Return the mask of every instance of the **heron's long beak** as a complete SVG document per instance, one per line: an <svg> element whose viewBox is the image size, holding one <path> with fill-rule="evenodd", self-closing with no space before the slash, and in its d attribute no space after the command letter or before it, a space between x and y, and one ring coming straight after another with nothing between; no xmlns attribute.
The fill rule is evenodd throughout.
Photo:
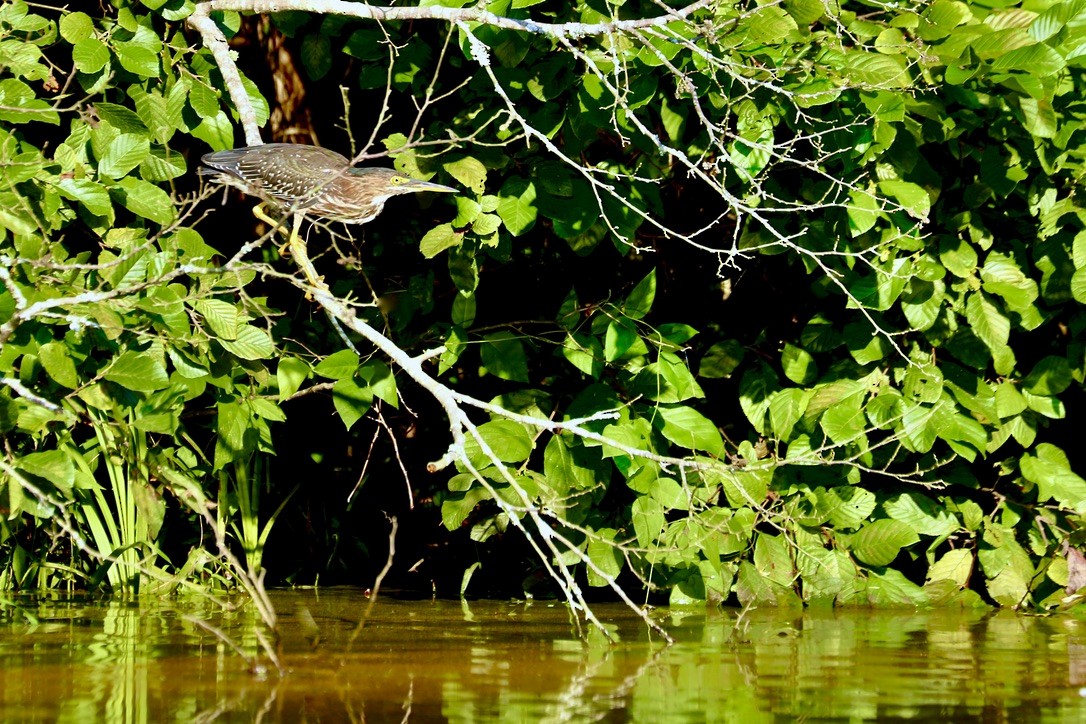
<svg viewBox="0 0 1086 724"><path fill-rule="evenodd" d="M448 186L431 182L419 180L412 180L408 186L411 191L418 192L438 192L459 193L458 189Z"/></svg>

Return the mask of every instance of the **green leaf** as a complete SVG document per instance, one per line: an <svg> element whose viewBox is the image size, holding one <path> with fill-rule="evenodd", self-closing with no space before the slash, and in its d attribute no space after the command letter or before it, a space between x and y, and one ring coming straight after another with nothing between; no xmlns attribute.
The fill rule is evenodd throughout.
<svg viewBox="0 0 1086 724"><path fill-rule="evenodd" d="M997 386L995 392L995 401L997 413L1001 419L1006 419L1019 414L1027 408L1027 402L1012 381L1004 381Z"/></svg>
<svg viewBox="0 0 1086 724"><path fill-rule="evenodd" d="M652 426L648 421L642 418L633 418L633 419L605 426L602 435L617 445L622 445L627 448L638 449L652 449L651 439L653 434ZM602 454L604 458L613 458L630 455L627 452L611 444L605 443L602 448Z"/></svg>
<svg viewBox="0 0 1086 724"><path fill-rule="evenodd" d="M446 249L458 246L462 243L464 234L455 230L451 224L441 224L427 232L420 241L420 251L427 258L432 258Z"/></svg>
<svg viewBox="0 0 1086 724"><path fill-rule="evenodd" d="M573 452L560 436L553 436L547 444L544 454L544 472L549 486L559 498L564 498L574 491L591 489L596 484L596 474L592 469L581 464Z"/></svg>
<svg viewBox="0 0 1086 724"><path fill-rule="evenodd" d="M635 379L631 391L653 401L673 403L680 402L695 397L699 398L704 397L704 392L697 383L684 362L678 355L662 348L658 354L657 361L643 368Z"/></svg>
<svg viewBox="0 0 1086 724"><path fill-rule="evenodd" d="M465 294L459 293L454 296L451 312L451 318L454 324L463 328L470 328L476 316L476 299L474 294Z"/></svg>
<svg viewBox="0 0 1086 724"><path fill-rule="evenodd" d="M908 408L902 417L902 427L903 439L909 448L916 452L925 453L929 451L934 444L936 437L936 431L932 423L935 413L935 409L924 405L917 404Z"/></svg>
<svg viewBox="0 0 1086 724"><path fill-rule="evenodd" d="M465 157L460 159L443 163L443 169L463 185L468 187L477 195L481 196L484 192L487 173L486 167L479 161L472 157Z"/></svg>
<svg viewBox="0 0 1086 724"><path fill-rule="evenodd" d="M1033 566L1029 564L1028 556L1024 554L1011 556L1008 564L1004 566L1000 572L991 577L986 586L988 594L997 604L1008 607L1017 607L1022 605L1029 592L1030 583L1034 576Z"/></svg>
<svg viewBox="0 0 1086 724"><path fill-rule="evenodd" d="M451 225L456 228L463 228L473 223L479 216L481 212L481 204L474 200L465 196L459 195L454 198L457 209L457 216L452 220Z"/></svg>
<svg viewBox="0 0 1086 724"><path fill-rule="evenodd" d="M681 104L677 104L673 107L668 102L666 97L661 97L659 109L661 123L670 141L674 143L679 141L682 137L686 121L686 107Z"/></svg>
<svg viewBox="0 0 1086 724"><path fill-rule="evenodd" d="M234 141L234 129L229 117L224 111L218 110L215 114L202 120L198 126L190 131L191 135L203 141L217 151L232 148Z"/></svg>
<svg viewBox="0 0 1086 724"><path fill-rule="evenodd" d="M375 396L384 401L394 408L398 408L399 400L395 378L390 367L385 363L379 360L370 360L361 366L359 370L359 377L366 381Z"/></svg>
<svg viewBox="0 0 1086 724"><path fill-rule="evenodd" d="M125 176L148 157L150 149L150 143L147 137L141 134L123 133L110 142L103 156L99 161L98 168L100 174L115 179L119 179Z"/></svg>
<svg viewBox="0 0 1086 724"><path fill-rule="evenodd" d="M281 357L278 363L276 377L279 390L278 398L280 402L287 400L297 392L308 377L310 372L309 365L303 360L296 357Z"/></svg>
<svg viewBox="0 0 1086 724"><path fill-rule="evenodd" d="M478 426L478 433L499 461L506 463L520 462L528 458L533 448L533 441L526 428L519 423L509 420L495 420ZM479 469L491 465L492 461L485 455L479 442L473 437L469 436L465 443L465 450L469 459Z"/></svg>
<svg viewBox="0 0 1086 724"><path fill-rule="evenodd" d="M900 88L908 86L911 81L905 65L904 56L891 56L861 51L853 51L845 54L841 68L851 80L863 86L870 86L882 88Z"/></svg>
<svg viewBox="0 0 1086 724"><path fill-rule="evenodd" d="M924 331L930 329L938 320L944 309L944 301L946 297L944 281L929 282L918 278L914 278L909 281L907 293L901 298L901 308L912 328L918 331Z"/></svg>
<svg viewBox="0 0 1086 724"><path fill-rule="evenodd" d="M1065 357L1049 356L1039 361L1023 382L1024 388L1034 395L1049 396L1059 395L1071 385L1073 378L1069 363Z"/></svg>
<svg viewBox="0 0 1086 724"><path fill-rule="evenodd" d="M679 483L669 478L656 478L648 494L656 498L662 506L669 510L690 510L691 498Z"/></svg>
<svg viewBox="0 0 1086 724"><path fill-rule="evenodd" d="M504 330L485 336L481 350L482 366L490 373L507 380L525 383L529 381L526 355L521 341L512 333Z"/></svg>
<svg viewBox="0 0 1086 724"><path fill-rule="evenodd" d="M165 388L169 383L168 375L163 364L150 354L131 351L126 351L118 356L102 375L103 378L128 389L139 392L147 392Z"/></svg>
<svg viewBox="0 0 1086 724"><path fill-rule="evenodd" d="M966 303L966 318L974 334L986 344L993 353L1005 347L1009 339L1010 322L982 292L974 292L968 296Z"/></svg>
<svg viewBox="0 0 1086 724"><path fill-rule="evenodd" d="M471 225L472 232L478 236L483 237L496 233L502 224L501 218L494 214L481 214Z"/></svg>
<svg viewBox="0 0 1086 724"><path fill-rule="evenodd" d="M664 437L673 443L687 449L706 451L717 457L724 457L723 439L714 423L696 410L686 406L671 407L661 406L656 409L658 425Z"/></svg>
<svg viewBox="0 0 1086 724"><path fill-rule="evenodd" d="M924 364L913 364L906 370L901 392L905 397L915 402L926 403L934 403L942 398L944 386L944 380L941 370L935 365L929 362Z"/></svg>
<svg viewBox="0 0 1086 724"><path fill-rule="evenodd" d="M901 521L890 519L880 519L866 525L851 538L850 547L858 559L869 565L878 567L887 566L898 556L901 548L918 543L919 537L915 530Z"/></svg>
<svg viewBox="0 0 1086 724"><path fill-rule="evenodd" d="M975 561L973 552L968 549L962 548L949 551L929 567L926 581L951 580L961 589L967 586L971 577Z"/></svg>
<svg viewBox="0 0 1086 724"><path fill-rule="evenodd" d="M813 394L813 390L806 390L795 388L788 388L774 393L769 399L769 421L771 430L778 439L785 440L790 439L794 426L802 417Z"/></svg>
<svg viewBox="0 0 1086 724"><path fill-rule="evenodd" d="M1028 389L1023 389L1021 393L1027 404L1028 408L1043 415L1052 419L1061 419L1065 417L1066 411L1063 403L1059 398L1032 394Z"/></svg>
<svg viewBox="0 0 1086 724"><path fill-rule="evenodd" d="M755 43L780 42L785 36L798 29L796 20L782 8L774 6L767 6L759 9L742 20L739 26L740 30L746 32L748 38Z"/></svg>
<svg viewBox="0 0 1086 724"><path fill-rule="evenodd" d="M729 377L742 361L744 354L744 347L736 340L731 339L713 344L701 359L698 370L698 376L711 379Z"/></svg>
<svg viewBox="0 0 1086 724"><path fill-rule="evenodd" d="M596 337L581 333L576 332L567 334L562 350L563 356L575 367L585 374L597 379L602 372L604 361L604 353L603 346Z"/></svg>
<svg viewBox="0 0 1086 724"><path fill-rule="evenodd" d="M41 452L32 452L17 459L15 466L23 472L43 479L60 489L69 492L74 488L76 472L71 458L61 450L49 450ZM10 485L19 485L9 478L6 482Z"/></svg>
<svg viewBox="0 0 1086 724"><path fill-rule="evenodd" d="M256 416L269 421L278 422L286 421L286 416L279 405L266 398L258 397L247 401Z"/></svg>
<svg viewBox="0 0 1086 724"><path fill-rule="evenodd" d="M188 101L192 108L201 119L211 118L222 112L218 92L203 80L199 78L194 78L189 86Z"/></svg>
<svg viewBox="0 0 1086 724"><path fill-rule="evenodd" d="M627 352L638 339L638 335L631 325L624 320L616 319L609 324L605 333L604 356L608 362L614 361Z"/></svg>
<svg viewBox="0 0 1086 724"><path fill-rule="evenodd" d="M206 324L213 334L221 340L233 340L237 339L239 321L237 308L228 302L214 299L204 299L196 301L194 308L202 315Z"/></svg>
<svg viewBox="0 0 1086 724"><path fill-rule="evenodd" d="M467 348L468 338L466 331L461 328L453 325L449 330L444 343L445 351L441 356L439 366L439 373L442 374L456 364L464 350Z"/></svg>
<svg viewBox="0 0 1086 724"><path fill-rule="evenodd" d="M167 226L176 220L176 210L170 197L165 191L151 183L131 177L124 177L111 191L117 194L120 203L134 213L157 223L163 226Z"/></svg>
<svg viewBox="0 0 1086 724"><path fill-rule="evenodd" d="M596 570L589 568L587 572L587 581L589 585L598 587L607 585L621 574L624 561L623 553L615 541L616 530L608 528L603 528L595 530L587 541L586 553Z"/></svg>
<svg viewBox="0 0 1086 724"><path fill-rule="evenodd" d="M95 31L93 22L88 14L81 12L71 12L61 18L59 25L59 30L62 37L71 44L74 45L87 38L93 36Z"/></svg>
<svg viewBox="0 0 1086 724"><path fill-rule="evenodd" d="M41 346L38 352L38 358L46 372L58 384L71 390L79 386L79 379L74 363L69 355L67 346L60 342L50 342Z"/></svg>
<svg viewBox="0 0 1086 724"><path fill-rule="evenodd" d="M924 188L914 183L892 179L880 181L878 185L881 192L891 197L912 217L921 220L927 220L930 210L932 200Z"/></svg>
<svg viewBox="0 0 1086 724"><path fill-rule="evenodd" d="M919 35L923 40L930 41L945 38L952 30L970 19L971 14L968 6L958 0L936 0L925 9L921 16L922 20L919 30Z"/></svg>
<svg viewBox="0 0 1086 724"><path fill-rule="evenodd" d="M535 224L535 218L539 213L535 206L535 187L532 182L525 178L518 176L514 176L507 179L502 186L502 190L497 192L498 199L496 211L506 229L516 237L532 228Z"/></svg>
<svg viewBox="0 0 1086 724"><path fill-rule="evenodd" d="M867 584L864 592L867 602L876 607L903 606L919 606L928 602L926 592L919 586L909 580L898 570L892 568L884 570L870 571L867 577Z"/></svg>
<svg viewBox="0 0 1086 724"><path fill-rule="evenodd" d="M630 319L641 319L651 311L656 291L656 271L654 267L635 287L627 297L623 306L623 311Z"/></svg>
<svg viewBox="0 0 1086 724"><path fill-rule="evenodd" d="M330 355L319 362L314 369L315 374L335 380L350 378L359 369L360 359L357 353L350 349L344 349Z"/></svg>
<svg viewBox="0 0 1086 724"><path fill-rule="evenodd" d="M476 486L461 494L446 497L441 506L442 524L450 531L455 530L461 526L479 503L490 498L489 492L481 486Z"/></svg>
<svg viewBox="0 0 1086 724"><path fill-rule="evenodd" d="M866 423L866 417L863 410L863 394L856 394L848 397L834 404L823 413L820 423L823 430L832 442L842 445L857 442L861 442L865 435Z"/></svg>
<svg viewBox="0 0 1086 724"><path fill-rule="evenodd" d="M873 194L863 190L855 190L850 193L850 202L847 209L850 231L853 237L859 236L870 230L877 222L882 209L879 201Z"/></svg>
<svg viewBox="0 0 1086 724"><path fill-rule="evenodd" d="M1086 304L1086 266L1076 270L1071 278L1070 285L1071 294L1074 299L1081 304Z"/></svg>
<svg viewBox="0 0 1086 724"><path fill-rule="evenodd" d="M770 395L780 388L776 377L765 364L761 364L745 373L740 382L739 397L740 405L745 415L757 432L765 434L766 415L768 411Z"/></svg>
<svg viewBox="0 0 1086 724"><path fill-rule="evenodd" d="M786 343L782 353L781 362L784 374L789 380L801 385L807 385L813 382L817 376L817 368L812 355L802 348Z"/></svg>
<svg viewBox="0 0 1086 724"><path fill-rule="evenodd" d="M348 431L355 423L368 412L372 404L373 395L368 385L364 388L357 384L353 377L346 377L337 381L333 386L332 393L334 407Z"/></svg>
<svg viewBox="0 0 1086 724"><path fill-rule="evenodd" d="M219 342L227 351L244 360L253 360L268 359L274 357L276 353L275 345L270 335L263 329L247 324L238 325L237 338L233 340L220 339Z"/></svg>
<svg viewBox="0 0 1086 724"><path fill-rule="evenodd" d="M171 110L168 99L155 92L151 93L134 88L129 91L136 108L136 112L140 120L153 135L160 144L165 144L171 139L175 131L183 122L179 110L175 105L175 110Z"/></svg>
<svg viewBox="0 0 1086 724"><path fill-rule="evenodd" d="M158 77L160 73L159 57L155 51L145 45L135 41L115 41L113 46L120 64L127 71L146 78Z"/></svg>
<svg viewBox="0 0 1086 724"><path fill-rule="evenodd" d="M1015 71L1026 71L1031 75L1037 77L1051 76L1063 70L1067 65L1060 53L1046 44L1039 43L1034 45L1015 49L999 57L992 63L991 70L996 72ZM1027 96L1022 96L1021 101L1032 100Z"/></svg>
<svg viewBox="0 0 1086 724"><path fill-rule="evenodd" d="M978 264L978 256L974 248L965 239L954 237L943 238L940 244L939 258L944 267L959 278L967 278L975 271Z"/></svg>
<svg viewBox="0 0 1086 724"><path fill-rule="evenodd" d="M818 489L816 499L816 508L822 514L837 528L847 530L859 528L875 509L877 502L876 495L862 488L854 487L839 487L828 489Z"/></svg>
<svg viewBox="0 0 1086 724"><path fill-rule="evenodd" d="M928 497L918 493L909 492L894 496L883 503L883 507L891 519L903 522L918 534L936 537L950 535L959 529L960 525L954 517Z"/></svg>
<svg viewBox="0 0 1086 724"><path fill-rule="evenodd" d="M683 345L688 341L699 334L698 330L684 323L663 323L656 330L660 337L676 345Z"/></svg>
<svg viewBox="0 0 1086 724"><path fill-rule="evenodd" d="M63 178L56 185L62 196L71 200L78 201L90 213L96 216L109 216L113 209L107 189L100 184L86 179Z"/></svg>
<svg viewBox="0 0 1086 724"><path fill-rule="evenodd" d="M971 44L972 49L981 59L988 60L997 58L1019 48L1037 44L1022 27L1008 27L992 31L979 36Z"/></svg>
<svg viewBox="0 0 1086 724"><path fill-rule="evenodd" d="M309 33L303 39L301 46L301 59L308 76L313 80L320 80L331 70L332 64L331 44L328 36L316 33Z"/></svg>
<svg viewBox="0 0 1086 724"><path fill-rule="evenodd" d="M152 147L148 155L140 165L139 169L140 175L144 180L155 183L168 181L185 175L188 169L184 156L177 152L162 148Z"/></svg>
<svg viewBox="0 0 1086 724"><path fill-rule="evenodd" d="M981 272L983 283L983 289L987 292L1001 296L1011 309L1022 311L1028 308L1039 296L1037 284L1026 276L1012 258L993 252L987 258Z"/></svg>
<svg viewBox="0 0 1086 724"><path fill-rule="evenodd" d="M451 250L448 256L448 265L450 277L456 286L461 296L469 295L473 296L479 284L479 272L478 261L473 251L462 247L456 247Z"/></svg>
<svg viewBox="0 0 1086 724"><path fill-rule="evenodd" d="M105 68L110 59L110 52L106 45L96 38L88 37L74 43L72 50L72 60L77 70L86 74L92 74L97 73Z"/></svg>
<svg viewBox="0 0 1086 724"><path fill-rule="evenodd" d="M727 472L720 477L720 483L729 504L732 508L740 509L748 506L759 507L766 498L773 471L765 469L742 469ZM755 456L751 455L745 459L753 461ZM749 452L744 450L742 445L739 452Z"/></svg>
<svg viewBox="0 0 1086 724"><path fill-rule="evenodd" d="M168 347L166 351L168 357L173 364L175 373L182 378L189 380L197 380L207 375L209 371L205 363L207 360L194 360L190 355L184 354L172 347Z"/></svg>
<svg viewBox="0 0 1086 724"><path fill-rule="evenodd" d="M647 549L652 548L666 527L667 523L663 507L659 502L648 496L642 496L633 501L631 508L631 518L639 546Z"/></svg>
<svg viewBox="0 0 1086 724"><path fill-rule="evenodd" d="M1055 500L1062 506L1080 514L1086 513L1086 481L1072 471L1067 456L1057 447L1048 443L1039 443L1034 450L1035 454L1026 454L1022 456L1020 463L1022 475L1037 486L1039 502L1043 503L1049 500Z"/></svg>
<svg viewBox="0 0 1086 724"><path fill-rule="evenodd" d="M93 108L100 118L119 130L123 134L133 134L146 137L150 135L149 129L137 113L122 105L104 102L98 102Z"/></svg>
<svg viewBox="0 0 1086 724"><path fill-rule="evenodd" d="M767 533L759 533L755 546L753 558L753 564L762 577L780 586L791 586L795 575L795 567L788 540L782 535L771 535Z"/></svg>
<svg viewBox="0 0 1086 724"><path fill-rule="evenodd" d="M734 588L740 604L744 606L794 606L800 602L791 585L786 587L770 582L750 561L741 561L739 568L739 573Z"/></svg>

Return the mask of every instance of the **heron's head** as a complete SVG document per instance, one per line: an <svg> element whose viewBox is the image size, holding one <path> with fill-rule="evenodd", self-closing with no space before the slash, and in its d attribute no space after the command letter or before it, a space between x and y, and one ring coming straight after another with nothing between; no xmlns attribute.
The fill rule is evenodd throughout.
<svg viewBox="0 0 1086 724"><path fill-rule="evenodd" d="M428 192L458 193L457 189L440 184L411 178L393 169L385 168L349 168L348 175L356 189L356 193L374 203L381 203L392 196L410 193Z"/></svg>

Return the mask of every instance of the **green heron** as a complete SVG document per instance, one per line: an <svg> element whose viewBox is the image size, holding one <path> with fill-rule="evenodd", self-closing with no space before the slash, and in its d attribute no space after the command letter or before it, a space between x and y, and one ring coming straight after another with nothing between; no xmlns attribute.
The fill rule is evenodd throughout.
<svg viewBox="0 0 1086 724"><path fill-rule="evenodd" d="M294 215L292 228L286 245L302 265L311 283L321 287L319 278L313 273L299 236L299 227L303 216L316 217L351 224L365 224L380 214L386 201L396 195L425 191L457 193L456 189L439 184L413 179L389 168L355 168L347 158L331 150L309 145L276 143L245 147L206 154L201 159L206 168L201 173L215 176L217 181L236 187L262 201L254 210L255 216L277 228L280 222L270 218L263 210L265 204Z"/></svg>

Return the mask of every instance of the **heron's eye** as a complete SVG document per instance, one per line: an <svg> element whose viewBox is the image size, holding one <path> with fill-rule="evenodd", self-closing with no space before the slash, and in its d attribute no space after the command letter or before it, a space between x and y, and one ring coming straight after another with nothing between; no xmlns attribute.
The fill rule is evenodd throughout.
<svg viewBox="0 0 1086 724"><path fill-rule="evenodd" d="M407 182L407 178L400 176L392 176L389 182L393 185L401 185Z"/></svg>

